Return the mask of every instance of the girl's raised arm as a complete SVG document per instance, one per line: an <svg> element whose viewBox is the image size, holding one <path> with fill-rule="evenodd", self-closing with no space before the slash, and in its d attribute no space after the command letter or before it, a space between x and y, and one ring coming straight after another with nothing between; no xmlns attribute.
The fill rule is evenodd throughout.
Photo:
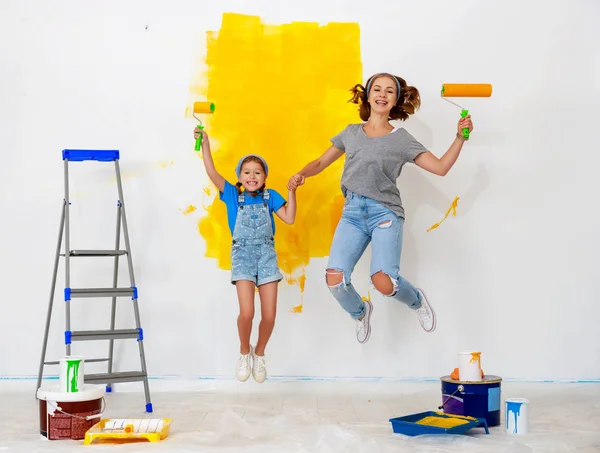
<svg viewBox="0 0 600 453"><path fill-rule="evenodd" d="M202 152L204 163L205 168L210 179L220 192L224 191L225 182L225 178L216 170L212 157L210 147L210 143L209 138L205 130L200 130L197 126L194 130L194 138L198 138L201 134L202 138Z"/></svg>

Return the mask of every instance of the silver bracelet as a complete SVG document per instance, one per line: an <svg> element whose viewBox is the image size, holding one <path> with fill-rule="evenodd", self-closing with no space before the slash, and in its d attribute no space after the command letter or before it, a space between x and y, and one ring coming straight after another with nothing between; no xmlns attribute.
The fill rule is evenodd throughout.
<svg viewBox="0 0 600 453"><path fill-rule="evenodd" d="M469 139L470 138L465 138L460 134L457 132L456 135L456 137L462 139L464 141L468 141Z"/></svg>

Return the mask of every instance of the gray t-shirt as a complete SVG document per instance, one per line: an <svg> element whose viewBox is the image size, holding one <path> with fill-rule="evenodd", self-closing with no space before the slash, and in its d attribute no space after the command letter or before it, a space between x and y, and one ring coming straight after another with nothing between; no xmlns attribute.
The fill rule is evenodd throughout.
<svg viewBox="0 0 600 453"><path fill-rule="evenodd" d="M363 129L363 124L351 124L330 140L334 146L345 152L346 156L341 183L342 192L345 194L347 190L372 199L387 207L399 216L404 218L404 211L400 194L396 182L405 163L409 162L413 163L416 156L429 151L407 131L403 128L399 128L384 136L373 138L368 137Z"/></svg>

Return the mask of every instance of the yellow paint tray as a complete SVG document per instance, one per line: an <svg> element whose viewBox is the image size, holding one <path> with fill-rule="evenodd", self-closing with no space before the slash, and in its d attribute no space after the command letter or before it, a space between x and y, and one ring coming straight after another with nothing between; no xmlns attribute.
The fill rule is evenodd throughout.
<svg viewBox="0 0 600 453"><path fill-rule="evenodd" d="M153 442L163 440L168 436L170 427L172 420L168 418L160 419L103 419L91 427L85 434L84 445L88 445L97 440L119 443L135 440L139 440L144 439Z"/></svg>

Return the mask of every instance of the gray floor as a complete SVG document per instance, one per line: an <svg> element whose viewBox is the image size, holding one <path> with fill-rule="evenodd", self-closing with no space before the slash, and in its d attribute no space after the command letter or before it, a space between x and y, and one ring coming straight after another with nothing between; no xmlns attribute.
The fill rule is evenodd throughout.
<svg viewBox="0 0 600 453"><path fill-rule="evenodd" d="M38 402L34 396L35 380L0 380L0 452L36 452L84 450L88 451L217 452L325 452L329 453L428 452L600 452L600 384L502 383L502 402L507 397L524 397L530 400L529 434L521 436L509 435L504 432L503 425L491 428L489 436L480 428L475 428L463 436L426 436L410 437L392 434L389 418L437 409L441 402L440 383L312 381L278 380L257 384L250 378L248 382L200 380L196 381L152 380L153 414L144 413L145 402L140 384L122 384L112 393L106 395L107 405L104 418L172 418L173 422L168 439L157 443L139 442L122 445L97 444L85 447L81 441L43 441L39 434Z"/></svg>

